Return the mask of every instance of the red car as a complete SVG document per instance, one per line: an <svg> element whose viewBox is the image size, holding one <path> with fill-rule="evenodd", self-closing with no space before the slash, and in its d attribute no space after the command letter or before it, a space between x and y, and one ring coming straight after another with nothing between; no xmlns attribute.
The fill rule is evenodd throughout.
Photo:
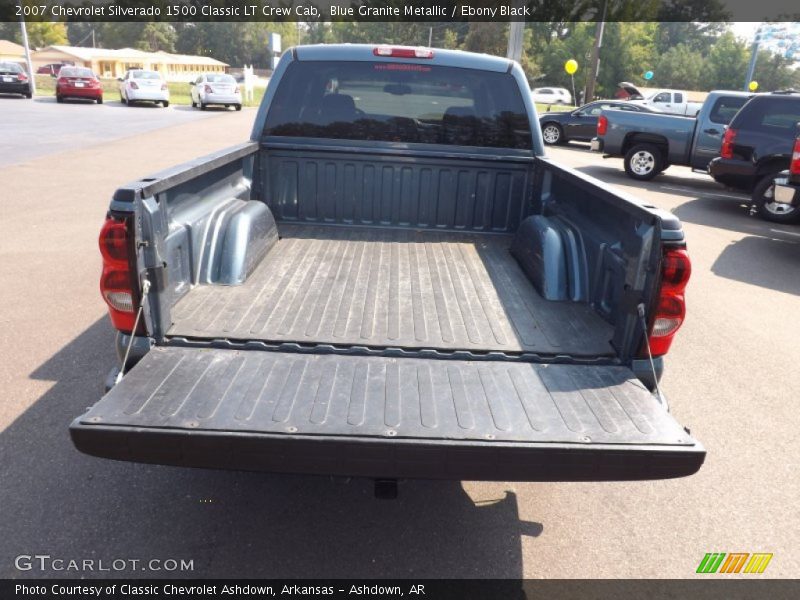
<svg viewBox="0 0 800 600"><path fill-rule="evenodd" d="M35 73L40 74L44 74L56 77L60 69L65 66L74 66L74 63L70 62L64 62L60 63L52 63L40 66Z"/></svg>
<svg viewBox="0 0 800 600"><path fill-rule="evenodd" d="M103 104L103 90L100 82L91 69L82 67L68 67L64 66L59 72L56 84L56 98L58 103L63 102L64 98L77 98L94 100L99 104Z"/></svg>

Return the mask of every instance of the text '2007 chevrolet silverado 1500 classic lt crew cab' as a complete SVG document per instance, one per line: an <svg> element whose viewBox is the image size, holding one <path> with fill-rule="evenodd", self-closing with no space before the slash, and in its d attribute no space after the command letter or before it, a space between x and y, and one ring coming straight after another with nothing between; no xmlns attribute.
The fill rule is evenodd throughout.
<svg viewBox="0 0 800 600"><path fill-rule="evenodd" d="M365 477L543 481L648 479L687 476L699 470L706 452L671 415L656 388L664 357L685 315L684 290L691 269L679 220L547 159L525 77L518 64L498 57L424 48L341 45L296 47L284 54L265 93L249 142L128 184L115 192L99 241L105 264L100 285L116 330L124 374L99 402L71 424L73 443L84 453L114 459L187 466Z"/></svg>

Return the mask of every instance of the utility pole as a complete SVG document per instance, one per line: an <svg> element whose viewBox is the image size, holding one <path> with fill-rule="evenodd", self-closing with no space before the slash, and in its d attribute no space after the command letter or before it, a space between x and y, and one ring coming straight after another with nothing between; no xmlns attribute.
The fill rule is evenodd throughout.
<svg viewBox="0 0 800 600"><path fill-rule="evenodd" d="M36 88L35 75L31 58L29 45L26 26L24 19L23 12L21 9L21 1L18 0L18 6L20 6L20 18L21 32L25 54L30 84L31 94L35 96Z"/></svg>
<svg viewBox="0 0 800 600"><path fill-rule="evenodd" d="M524 30L525 22L523 21L513 21L509 23L509 36L507 58L514 60L518 62L521 60L523 47Z"/></svg>
<svg viewBox="0 0 800 600"><path fill-rule="evenodd" d="M518 62L521 61L523 47L525 20L513 21L509 22L509 32L507 58ZM517 8L522 8L524 5L524 0L514 0L513 4Z"/></svg>
<svg viewBox="0 0 800 600"><path fill-rule="evenodd" d="M587 69L587 77L583 102L592 102L595 92L596 80L599 74L600 58L605 21L607 14L607 0L604 0L602 10L601 20L597 23L596 28L595 41L592 52L589 69ZM577 99L574 100L577 105Z"/></svg>

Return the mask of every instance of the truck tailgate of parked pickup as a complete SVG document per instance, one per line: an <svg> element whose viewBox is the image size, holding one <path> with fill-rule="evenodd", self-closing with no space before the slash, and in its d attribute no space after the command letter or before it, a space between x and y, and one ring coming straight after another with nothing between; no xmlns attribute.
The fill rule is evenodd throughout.
<svg viewBox="0 0 800 600"><path fill-rule="evenodd" d="M183 347L155 348L100 402L73 425L72 436L77 448L86 453L117 459L164 464L280 472L399 478L414 477L477 480L615 480L669 478L693 474L703 462L704 452L625 367L530 364L523 362L477 361L311 354Z"/></svg>
<svg viewBox="0 0 800 600"><path fill-rule="evenodd" d="M655 479L690 475L699 469L706 454L653 392L667 352L684 315L684 288L691 272L680 223L674 216L604 187L599 181L546 160L522 69L505 59L455 52L356 46L302 47L286 52L270 83L254 127L252 141L129 184L117 190L100 238L104 265L101 288L118 334L118 354L131 351L124 378L70 428L75 446L85 453L114 459L198 467L389 478L560 481Z"/></svg>

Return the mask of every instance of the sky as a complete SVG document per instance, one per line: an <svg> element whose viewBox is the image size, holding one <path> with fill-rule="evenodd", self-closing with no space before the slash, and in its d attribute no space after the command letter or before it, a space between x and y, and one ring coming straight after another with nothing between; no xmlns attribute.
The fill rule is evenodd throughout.
<svg viewBox="0 0 800 600"><path fill-rule="evenodd" d="M759 22L735 22L731 24L732 30L737 37L744 39L749 42L752 40L757 29L761 23Z"/></svg>

